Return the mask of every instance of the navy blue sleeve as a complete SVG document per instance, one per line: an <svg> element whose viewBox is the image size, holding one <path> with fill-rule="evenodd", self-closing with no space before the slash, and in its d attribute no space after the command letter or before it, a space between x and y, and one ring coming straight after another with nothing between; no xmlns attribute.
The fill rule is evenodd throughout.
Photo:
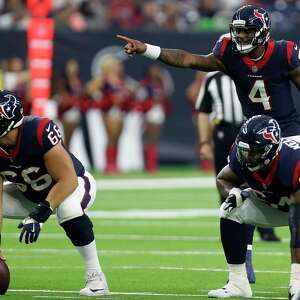
<svg viewBox="0 0 300 300"><path fill-rule="evenodd" d="M229 155L229 166L234 173L241 178L244 178L240 163L239 162L237 158L237 148L235 144L234 144L231 149Z"/></svg>
<svg viewBox="0 0 300 300"><path fill-rule="evenodd" d="M298 46L295 42L291 41L287 41L286 43L287 59L288 65L291 70L292 70L300 66L300 50Z"/></svg>
<svg viewBox="0 0 300 300"><path fill-rule="evenodd" d="M52 121L46 118L44 118L39 122L37 130L37 139L40 146L40 150L43 155L56 145L62 140L62 136L59 127Z"/></svg>
<svg viewBox="0 0 300 300"><path fill-rule="evenodd" d="M230 37L229 37L226 35L222 35L216 43L212 51L212 52L218 59L224 63L224 55L230 41Z"/></svg>

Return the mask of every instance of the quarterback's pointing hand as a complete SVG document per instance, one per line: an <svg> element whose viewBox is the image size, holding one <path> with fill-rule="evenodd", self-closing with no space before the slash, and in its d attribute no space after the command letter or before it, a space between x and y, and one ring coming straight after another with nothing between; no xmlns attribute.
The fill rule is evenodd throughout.
<svg viewBox="0 0 300 300"><path fill-rule="evenodd" d="M126 42L126 44L124 47L125 52L129 55L140 54L144 53L145 52L147 47L146 46L144 43L138 40L132 39L128 37L121 35L117 35L118 38Z"/></svg>

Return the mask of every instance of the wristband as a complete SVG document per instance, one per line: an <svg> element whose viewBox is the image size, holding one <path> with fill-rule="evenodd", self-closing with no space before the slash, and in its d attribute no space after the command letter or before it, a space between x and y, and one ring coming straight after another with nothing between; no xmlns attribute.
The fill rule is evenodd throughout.
<svg viewBox="0 0 300 300"><path fill-rule="evenodd" d="M200 141L199 146L202 146L206 144L210 144L211 143L207 140L201 142Z"/></svg>
<svg viewBox="0 0 300 300"><path fill-rule="evenodd" d="M44 200L45 201L40 202L35 208L29 215L29 217L30 217L39 223L43 223L46 222L53 212L52 207L51 209L50 204L49 202Z"/></svg>
<svg viewBox="0 0 300 300"><path fill-rule="evenodd" d="M153 45L145 43L146 47L146 51L143 53L141 54L146 57L154 60L158 59L158 56L159 58L161 52L161 48L158 46Z"/></svg>

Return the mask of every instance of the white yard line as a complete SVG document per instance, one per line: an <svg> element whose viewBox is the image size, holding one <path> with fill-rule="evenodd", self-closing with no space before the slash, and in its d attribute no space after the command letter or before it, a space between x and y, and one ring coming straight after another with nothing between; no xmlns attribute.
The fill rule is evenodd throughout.
<svg viewBox="0 0 300 300"><path fill-rule="evenodd" d="M173 227L182 227L184 223L185 228L189 227L190 228L202 228L206 227L211 228L219 228L219 220L217 219L214 221L207 221L203 219L199 219L192 221L184 220L183 224L183 221L179 219L178 221L174 220L159 220L155 219L151 220L133 219L105 219L95 218L93 221L94 225L98 224L102 227L107 226L111 226L115 227L119 226L138 227L151 227L149 228L158 227L168 228Z"/></svg>
<svg viewBox="0 0 300 300"><path fill-rule="evenodd" d="M111 240L142 241L191 241L214 242L219 242L221 237L215 236L196 236L174 235L149 235L127 234L96 234L95 236L97 240ZM40 238L47 240L57 240L68 239L64 233L45 233L43 232ZM19 239L19 233L3 233L2 237L6 239ZM282 242L289 243L289 238L284 238L286 239L282 239ZM254 241L259 241L259 238L255 238Z"/></svg>
<svg viewBox="0 0 300 300"><path fill-rule="evenodd" d="M168 236L160 235L148 235L126 234L96 234L95 237L100 240L124 240L153 241L214 241L219 241L219 237L215 236L205 236L207 237L199 236L183 236L177 235L172 236L172 235ZM52 240L56 239L59 240L63 239L67 239L66 235L62 233L43 233L41 238L46 239ZM2 238L12 238L14 239L19 237L19 233L3 233Z"/></svg>
<svg viewBox="0 0 300 300"><path fill-rule="evenodd" d="M187 267L183 267L163 266L114 266L110 267L106 267L106 269L127 270L148 270L171 271L181 271L202 272L218 272L227 273L229 269L215 268L207 268ZM67 266L55 266L10 266L10 270L23 270L21 269L28 270L64 270L68 268ZM270 270L259 270L255 269L255 273L270 274L277 276L279 274L290 274L290 271ZM85 268L82 266L72 266L72 269L77 269L82 270Z"/></svg>
<svg viewBox="0 0 300 300"><path fill-rule="evenodd" d="M195 268L187 267L183 267L163 266L114 266L110 268L121 270L119 269L132 270L138 270L143 269L143 270L147 269L152 270L158 270L179 271L187 271L206 272L223 272L227 273L229 269L213 268L201 268L193 267ZM290 271L270 270L259 270L255 269L255 273L265 273L275 275L275 276L279 274L290 274Z"/></svg>
<svg viewBox="0 0 300 300"><path fill-rule="evenodd" d="M177 189L200 188L216 188L214 177L185 177L183 178L170 178L132 179L105 179L96 181L98 190L130 190L165 189Z"/></svg>
<svg viewBox="0 0 300 300"><path fill-rule="evenodd" d="M117 211L100 211L102 210L94 211L89 211L87 214L93 218L119 219L176 219L185 218L208 217L219 217L219 209L197 208L192 208L190 209L146 209L148 210L142 209L133 209Z"/></svg>
<svg viewBox="0 0 300 300"><path fill-rule="evenodd" d="M224 255L222 250L219 251L207 249L203 250L192 250L188 251L180 250L171 250L173 251L165 250L108 250L99 250L98 253L104 256L113 256L136 255L146 255L169 256L187 256L185 255L194 256L222 256ZM34 254L38 253L40 255L45 254L52 255L56 255L58 253L62 255L78 255L77 250L73 249L46 249L48 248L40 249L22 249L8 248L3 250L4 254L8 254L14 257L18 255L21 257L27 256L30 257L32 252L32 257L37 257ZM289 252L287 248L287 251L254 251L254 256L288 256Z"/></svg>
<svg viewBox="0 0 300 300"><path fill-rule="evenodd" d="M202 297L207 298L207 294L185 294L167 293L145 292L111 292L111 295L105 298L110 300L110 296L116 295L120 295L141 296L154 296L177 297ZM76 294L79 292L77 291L70 291L48 290L35 290L15 289L9 289L8 292L8 296L11 292L12 294L21 293L45 293L49 294L53 293L70 294ZM34 295L33 298L47 298L58 299L56 298L63 299L76 299L81 298L82 300L82 297L77 296L47 295ZM263 296L254 296L251 298L256 299L267 299L282 300L286 300L286 297ZM103 297L92 297L95 299L104 299ZM255 293L260 293L259 291L255 291ZM265 291L260 292L264 294ZM117 299L115 298L111 298L112 299Z"/></svg>

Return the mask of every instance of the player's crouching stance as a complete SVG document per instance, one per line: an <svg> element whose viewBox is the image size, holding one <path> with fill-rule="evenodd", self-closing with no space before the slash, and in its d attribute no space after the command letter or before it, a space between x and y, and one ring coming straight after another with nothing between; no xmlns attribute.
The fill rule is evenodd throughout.
<svg viewBox="0 0 300 300"><path fill-rule="evenodd" d="M217 175L217 186L223 196L227 197L220 210L221 223L226 222L231 228L231 234L221 231L221 237L229 270L229 281L223 288L210 291L207 296L214 298L252 297L252 292L247 279L245 264L245 259L247 247L244 232L246 223L264 227L289 226L291 234L291 273L289 289L289 300L300 300L300 164L300 144L288 138L281 138L281 130L276 120L268 116L259 115L251 118L243 124L231 150L229 164Z"/></svg>
<svg viewBox="0 0 300 300"><path fill-rule="evenodd" d="M65 149L62 143L59 129L51 120L32 116L23 116L23 108L18 98L9 91L0 91L0 224L2 224L2 218L18 218L23 220L18 226L21 230L19 241L27 244L37 241L42 226L52 214L56 214L59 223L63 228L67 235L82 257L85 263L86 275L86 287L79 291L81 296L94 296L107 295L109 292L105 277L101 269L97 254L92 223L84 211L92 205L96 195L95 180L84 168L80 161ZM4 180L9 183L4 184Z"/></svg>

